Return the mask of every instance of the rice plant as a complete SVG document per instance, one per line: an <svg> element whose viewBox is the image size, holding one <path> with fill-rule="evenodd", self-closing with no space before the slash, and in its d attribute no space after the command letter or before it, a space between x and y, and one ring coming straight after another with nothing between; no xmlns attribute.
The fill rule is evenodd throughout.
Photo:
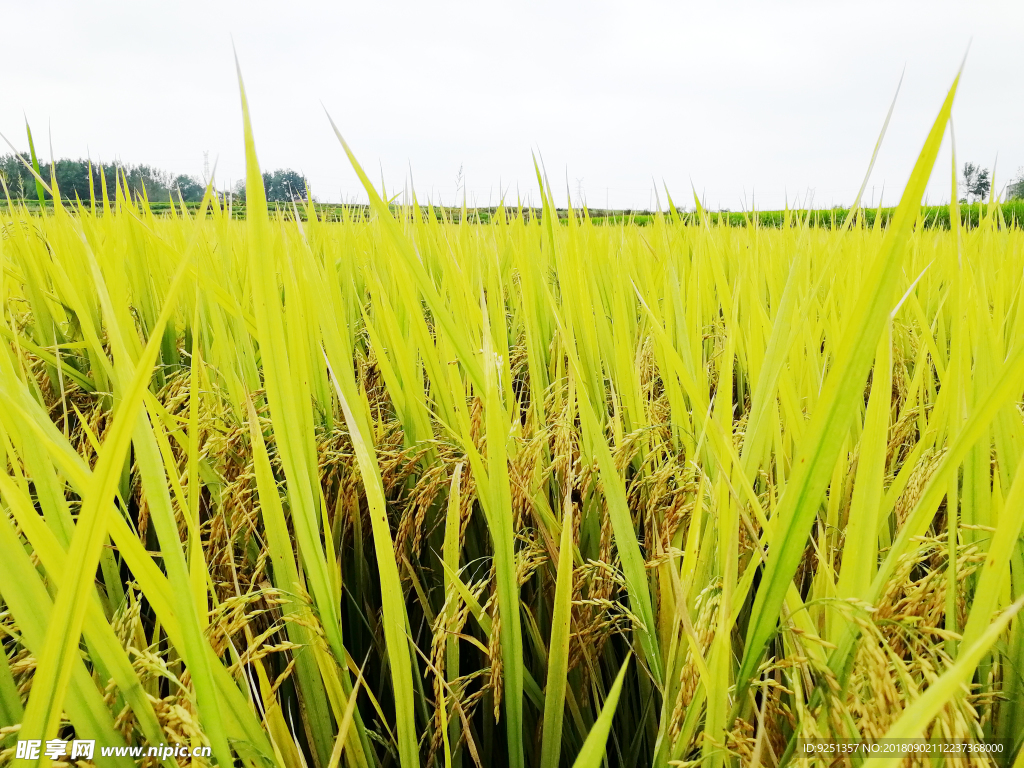
<svg viewBox="0 0 1024 768"><path fill-rule="evenodd" d="M773 766L817 761L795 750L800 739L914 737L1002 740L1017 755L1024 730L1024 623L1015 615L1024 597L1024 471L1024 236L992 200L975 226L963 226L954 193L949 229L925 228L920 204L953 108L954 82L891 219L854 212L832 230L787 211L779 227L721 225L700 208L681 214L672 200L647 225L593 222L584 208L560 220L540 168L541 217L507 204L485 223L409 198L397 205L374 187L339 134L340 146L363 181L371 206L328 217L314 205L269 211L243 91L248 200L242 222L208 193L199 212L173 202L165 215L101 179L90 200L31 212L8 197L0 243L0 640L0 761L18 760L18 742L85 738L109 748L172 744L209 748L210 758L95 753L95 765L394 766Z"/></svg>

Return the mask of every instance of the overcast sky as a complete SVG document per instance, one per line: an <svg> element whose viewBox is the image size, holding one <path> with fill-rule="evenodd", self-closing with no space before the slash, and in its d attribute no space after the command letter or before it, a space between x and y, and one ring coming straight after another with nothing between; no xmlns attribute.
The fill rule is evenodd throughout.
<svg viewBox="0 0 1024 768"><path fill-rule="evenodd" d="M49 129L54 155L151 164L177 173L202 174L206 150L223 185L244 175L241 117L231 43L237 48L253 113L258 155L264 168L292 167L306 174L317 197L328 202L359 197L359 185L324 115L327 109L373 178L383 177L390 190L402 188L411 174L418 195L449 203L455 199L461 167L470 204L537 194L530 151L539 151L561 203L567 187L594 207L648 207L655 179L682 204L693 184L711 208L776 207L812 193L817 207L852 202L903 69L903 88L865 198L895 202L969 43L971 47L954 112L958 158L990 167L998 154L997 188L1024 163L1024 1L836 2L760 1L740 2L503 2L224 2L219 0L159 2L5 0L0 97L0 132L24 149L23 112L44 155ZM930 202L948 201L951 186L948 138L928 191Z"/></svg>

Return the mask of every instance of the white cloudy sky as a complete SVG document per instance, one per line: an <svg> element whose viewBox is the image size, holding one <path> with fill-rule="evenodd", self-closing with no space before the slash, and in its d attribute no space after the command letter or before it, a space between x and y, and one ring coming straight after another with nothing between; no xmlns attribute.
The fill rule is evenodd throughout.
<svg viewBox="0 0 1024 768"><path fill-rule="evenodd" d="M800 0L576 2L293 2L194 0L151 2L4 0L0 77L0 131L24 148L23 113L28 116L43 152L49 129L54 155L145 162L176 172L201 174L204 150L215 160L222 183L243 175L241 123L231 41L236 45L253 111L258 153L264 168L292 167L306 173L321 200L354 199L360 188L324 116L327 108L365 166L392 188L402 188L411 170L418 195L452 202L461 166L471 204L498 200L499 189L526 197L536 188L530 151L540 151L555 189L583 193L591 206L647 207L654 179L683 200L692 182L710 206L739 209L755 195L758 207L774 207L812 191L817 206L852 202L902 71L904 85L867 194L895 201L970 41L971 47L954 112L958 157L991 166L998 152L997 187L1024 164L1024 4L1021 0L804 2ZM948 140L928 192L932 203L949 197Z"/></svg>

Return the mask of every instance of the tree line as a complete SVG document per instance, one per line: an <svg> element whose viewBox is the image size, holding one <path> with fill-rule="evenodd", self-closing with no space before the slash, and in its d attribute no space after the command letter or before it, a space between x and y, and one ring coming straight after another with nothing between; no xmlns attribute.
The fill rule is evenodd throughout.
<svg viewBox="0 0 1024 768"><path fill-rule="evenodd" d="M92 165L93 194L99 199L104 179L110 197L114 196L119 175L132 198L142 197L143 191L150 201L182 200L195 203L201 201L207 185L200 177L183 174L175 175L147 164L130 165L120 164L115 166ZM90 161L66 158L40 165L40 176L48 182L55 175L61 198L69 202L90 200ZM0 178L12 199L31 200L37 197L36 180L25 163L31 164L29 154L0 156ZM267 201L283 203L307 200L308 182L304 175L291 168L262 172ZM964 203L984 200L991 190L990 171L969 162L964 164L959 185ZM1007 199L1024 198L1024 167L1006 187ZM230 190L235 199L245 202L245 181L240 181ZM43 198L49 200L52 196L43 188Z"/></svg>
<svg viewBox="0 0 1024 768"><path fill-rule="evenodd" d="M39 175L48 182L55 176L59 193L63 200L73 202L77 199L89 202L91 193L99 200L104 181L110 198L114 197L118 179L132 197L137 199L144 194L149 201L183 200L187 202L201 202L207 185L200 177L183 174L175 175L147 164L106 166L90 165L90 160L64 158L51 163L40 164ZM37 200L36 178L25 164L32 165L29 154L0 156L0 178L12 200ZM262 173L268 202L282 202L301 201L307 199L308 180L300 173L290 169L279 169ZM245 201L245 182L238 182L231 191L235 198ZM52 195L43 188L43 200L52 200ZM90 191L90 170L92 177L92 193Z"/></svg>

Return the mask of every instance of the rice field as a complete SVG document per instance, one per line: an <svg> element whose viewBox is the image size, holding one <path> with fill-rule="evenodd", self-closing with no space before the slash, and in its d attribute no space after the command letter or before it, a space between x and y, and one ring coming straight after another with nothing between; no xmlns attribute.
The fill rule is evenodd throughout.
<svg viewBox="0 0 1024 768"><path fill-rule="evenodd" d="M169 743L210 748L211 758L94 756L95 765L394 766L760 766L834 764L801 752L802 739L934 737L998 741L1016 756L1024 729L1024 549L1019 538L1024 517L1024 233L993 204L966 228L953 204L950 230L923 226L921 200L952 110L953 87L922 150L901 203L887 223L850 214L840 228L820 228L792 213L777 228L735 227L669 207L644 225L593 222L584 209L559 220L541 169L542 217L508 206L485 223L434 211L427 203L387 204L341 140L371 199L370 210L268 212L243 90L249 197L244 222L207 200L198 212L178 205L157 216L147 202L101 184L89 201L33 212L10 200L2 225L0 287L0 763L49 764L48 758L17 760L17 741L80 738L111 747Z"/></svg>

